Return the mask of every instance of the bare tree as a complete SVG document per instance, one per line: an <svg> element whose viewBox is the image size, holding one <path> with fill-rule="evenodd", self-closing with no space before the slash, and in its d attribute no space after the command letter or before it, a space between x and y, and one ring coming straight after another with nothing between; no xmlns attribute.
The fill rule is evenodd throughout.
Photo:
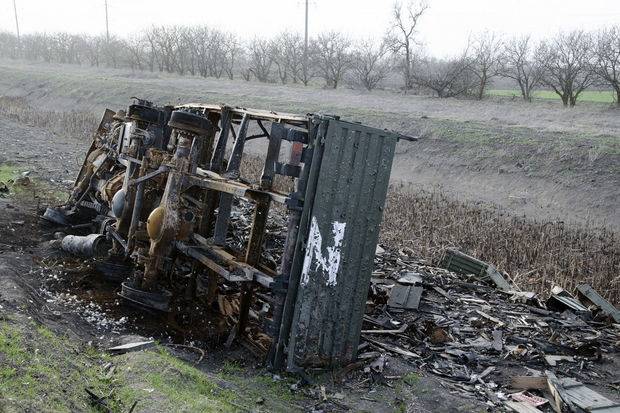
<svg viewBox="0 0 620 413"><path fill-rule="evenodd" d="M304 79L304 71L303 66L304 60L303 56L304 44L304 39L299 33L290 33L286 32L281 37L282 47L287 67L292 79L293 83L298 83L299 81Z"/></svg>
<svg viewBox="0 0 620 413"><path fill-rule="evenodd" d="M226 33L224 36L224 43L222 60L222 64L224 71L229 79L232 80L234 79L234 71L239 57L242 53L242 49L241 44L239 40L235 34L230 33Z"/></svg>
<svg viewBox="0 0 620 413"><path fill-rule="evenodd" d="M583 31L573 31L568 33L560 33L552 39L541 43L537 55L542 71L541 83L550 88L559 95L564 106L574 106L580 94L593 83L595 78L591 69L592 63L592 42L591 35Z"/></svg>
<svg viewBox="0 0 620 413"><path fill-rule="evenodd" d="M393 52L401 57L401 65L403 72L405 90L411 89L414 84L413 77L415 58L416 54L414 48L420 45L416 38L417 32L417 28L420 19L428 7L427 3L423 1L417 2L410 0L405 7L399 2L393 3L392 20L392 27L386 38L386 44L390 45Z"/></svg>
<svg viewBox="0 0 620 413"><path fill-rule="evenodd" d="M471 68L478 81L477 99L481 100L484 96L486 90L492 79L500 74L501 70L500 61L501 63L501 53L502 41L500 37L494 33L484 32L475 38L472 45L472 61Z"/></svg>
<svg viewBox="0 0 620 413"><path fill-rule="evenodd" d="M597 33L594 51L594 57L592 69L596 76L598 76L602 83L609 86L614 90L616 105L620 108L620 26L616 26L606 29L602 29Z"/></svg>
<svg viewBox="0 0 620 413"><path fill-rule="evenodd" d="M289 72L288 56L286 54L284 50L284 46L282 41L281 34L275 38L271 40L271 50L272 58L277 70L278 77L282 84L286 84L288 80Z"/></svg>
<svg viewBox="0 0 620 413"><path fill-rule="evenodd" d="M542 72L540 67L537 63L533 56L533 49L531 39L529 35L519 37L514 37L504 43L502 54L502 65L501 72L502 76L515 80L520 88L522 96L525 101L531 102L533 90L540 84Z"/></svg>
<svg viewBox="0 0 620 413"><path fill-rule="evenodd" d="M352 71L356 81L369 91L377 87L381 81L383 81L391 69L390 63L386 57L387 48L384 42L378 45L369 40L364 40L356 44L352 54Z"/></svg>
<svg viewBox="0 0 620 413"><path fill-rule="evenodd" d="M279 78L282 83L286 83L290 79L294 83L298 83L300 80L303 81L303 57L304 39L298 33L284 32L276 36L272 41L272 47L273 59L277 69Z"/></svg>
<svg viewBox="0 0 620 413"><path fill-rule="evenodd" d="M0 32L0 55L4 57L8 57L14 59L18 57L18 42L17 38L13 33L5 32ZM23 39L20 43L24 43ZM26 51L27 49L27 45L25 45Z"/></svg>
<svg viewBox="0 0 620 413"><path fill-rule="evenodd" d="M271 81L271 76L273 61L273 55L270 41L256 37L248 46L248 70L261 82L267 82Z"/></svg>
<svg viewBox="0 0 620 413"><path fill-rule="evenodd" d="M101 63L103 52L104 45L106 40L104 36L90 36L85 39L85 52L86 58L91 66L99 67Z"/></svg>
<svg viewBox="0 0 620 413"><path fill-rule="evenodd" d="M339 32L332 31L321 33L317 38L313 40L310 55L314 59L323 79L325 80L327 86L336 89L345 72L349 68L351 61L351 57L349 51L351 41Z"/></svg>
<svg viewBox="0 0 620 413"><path fill-rule="evenodd" d="M146 39L142 36L132 35L126 43L128 62L127 62L132 69L139 70L143 70L147 68L149 59L148 46Z"/></svg>
<svg viewBox="0 0 620 413"><path fill-rule="evenodd" d="M478 79L473 74L471 67L471 59L469 56L469 50L467 47L460 55L454 58L444 60L430 59L425 59L421 60L418 69L413 75L413 79L414 83L423 88L429 89L435 93L441 98L455 97L472 95L477 88L478 84Z"/></svg>

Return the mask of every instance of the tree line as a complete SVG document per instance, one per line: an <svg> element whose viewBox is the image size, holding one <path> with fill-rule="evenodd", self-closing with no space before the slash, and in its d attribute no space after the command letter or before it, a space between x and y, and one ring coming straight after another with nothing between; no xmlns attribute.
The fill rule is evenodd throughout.
<svg viewBox="0 0 620 413"><path fill-rule="evenodd" d="M383 39L354 40L337 31L323 32L310 39L307 51L302 35L287 30L271 38L256 37L249 41L242 41L237 35L205 26L155 26L127 38L83 35L64 33L22 35L20 39L8 32L0 32L0 56L27 60L165 72L196 76L234 79L240 77L247 81L308 84L315 79L321 80L326 87L336 88L344 82L369 90L384 86L387 79L399 75L402 80L401 89L417 93L428 93L441 97L471 97L483 99L496 78L512 79L518 86L524 101L531 101L535 90L543 88L554 91L560 98L564 106L574 106L583 90L594 87L613 90L616 102L620 107L620 25L589 32L580 30L559 33L551 38L535 42L530 36L506 37L488 31L471 37L462 52L452 57L439 59L426 54L419 40L418 25L428 7L425 3L395 4L392 10L392 24Z"/></svg>

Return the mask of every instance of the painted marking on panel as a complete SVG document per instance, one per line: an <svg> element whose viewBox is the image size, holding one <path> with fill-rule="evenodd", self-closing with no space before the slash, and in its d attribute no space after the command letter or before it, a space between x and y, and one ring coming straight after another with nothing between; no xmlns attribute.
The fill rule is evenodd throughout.
<svg viewBox="0 0 620 413"><path fill-rule="evenodd" d="M332 224L332 232L329 237L333 239L332 246L327 247L327 257L322 254L323 242L323 238L320 231L316 217L312 217L311 226L305 253L304 262L302 270L301 285L304 286L309 282L309 273L314 262L317 271L322 270L326 275L326 285L331 286L337 285L337 276L340 264L341 254L341 250L346 226L345 222L334 221Z"/></svg>

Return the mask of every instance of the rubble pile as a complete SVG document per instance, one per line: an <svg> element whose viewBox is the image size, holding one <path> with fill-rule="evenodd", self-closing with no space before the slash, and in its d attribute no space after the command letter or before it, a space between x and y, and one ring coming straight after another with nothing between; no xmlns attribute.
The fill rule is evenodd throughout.
<svg viewBox="0 0 620 413"><path fill-rule="evenodd" d="M495 409L501 406L518 412L553 411L620 411L619 405L584 385L593 385L616 400L620 389L618 350L620 343L620 327L617 310L585 285L577 289L589 292L581 301L558 287L554 288L549 298L544 302L533 293L516 290L501 290L502 282L490 277L456 273L432 266L409 255L409 251L388 252L378 248L362 334L360 359L371 359L377 351L403 357L417 367L440 377L453 391L474 395Z"/></svg>

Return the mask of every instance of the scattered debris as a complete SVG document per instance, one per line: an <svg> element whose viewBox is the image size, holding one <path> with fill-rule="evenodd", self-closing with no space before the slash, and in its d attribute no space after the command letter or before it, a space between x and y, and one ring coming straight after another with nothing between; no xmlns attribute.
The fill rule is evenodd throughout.
<svg viewBox="0 0 620 413"><path fill-rule="evenodd" d="M563 402L581 409L586 412L599 413L603 412L607 413L620 412L620 403L616 403L594 391L590 389L581 383L571 378L564 378L554 382L562 387L562 391L557 393L563 398Z"/></svg>
<svg viewBox="0 0 620 413"><path fill-rule="evenodd" d="M574 362L575 360L573 356L567 356L549 355L545 355L545 359L547 363L551 366L556 366L558 362L565 361L570 362Z"/></svg>
<svg viewBox="0 0 620 413"><path fill-rule="evenodd" d="M534 407L538 407L544 405L549 401L546 399L524 391L521 392L512 394L510 395L513 400L528 404Z"/></svg>
<svg viewBox="0 0 620 413"><path fill-rule="evenodd" d="M108 352L119 355L119 354L123 354L128 352L141 351L149 348L155 346L155 342L152 340L148 340L150 341L133 342L120 345L113 347L107 348Z"/></svg>
<svg viewBox="0 0 620 413"><path fill-rule="evenodd" d="M513 411L519 413L542 413L542 411L531 405L527 403L522 402L510 401L506 401L503 403Z"/></svg>
<svg viewBox="0 0 620 413"><path fill-rule="evenodd" d="M490 280L499 288L504 291L510 291L513 289L500 272L498 272L495 267L489 264L454 249L447 249L442 263L442 267L454 272L461 274L471 274L479 276L481 280Z"/></svg>
<svg viewBox="0 0 620 413"><path fill-rule="evenodd" d="M562 311L565 309L569 309L573 311L577 314L587 318L590 316L590 311L582 304L568 292L559 286L554 286L551 292L551 295L547 301L547 308L558 311Z"/></svg>
<svg viewBox="0 0 620 413"><path fill-rule="evenodd" d="M445 255L460 258L449 262L444 259L441 265L458 271L435 267L404 252L388 250L376 256L370 296L361 343L396 354L404 350L404 358L419 369L441 377L447 387L461 394L466 393L483 400L495 411L503 407L520 413L548 411L555 403L549 384L563 384L566 378L617 388L614 372L600 368L601 363L617 361L617 347L620 337L620 330L610 323L598 321L588 316L589 310L577 299L564 290L555 287L550 301L540 301L535 294L502 287L484 275L488 264L477 262L480 271L463 270L462 253ZM394 308L394 290L400 298L406 286L423 288L418 308ZM404 324L408 326L404 332L394 331ZM554 382L553 371L562 377ZM373 330L385 334L371 334ZM419 279L410 276L419 273ZM420 357L410 357L411 352ZM405 286L404 280L412 280Z"/></svg>
<svg viewBox="0 0 620 413"><path fill-rule="evenodd" d="M22 176L15 179L14 184L17 185L26 187L31 185L32 182L28 176Z"/></svg>
<svg viewBox="0 0 620 413"><path fill-rule="evenodd" d="M616 323L620 323L620 311L616 309L613 305L599 295L590 285L586 284L579 284L577 288L578 293L584 298L601 309L604 313L613 318Z"/></svg>
<svg viewBox="0 0 620 413"><path fill-rule="evenodd" d="M538 376L512 376L510 382L510 387L517 389L531 390L532 389L541 390L547 388L547 381L546 377Z"/></svg>
<svg viewBox="0 0 620 413"><path fill-rule="evenodd" d="M388 307L403 309L417 309L421 299L423 288L419 286L397 284L391 289L390 298L388 302Z"/></svg>

